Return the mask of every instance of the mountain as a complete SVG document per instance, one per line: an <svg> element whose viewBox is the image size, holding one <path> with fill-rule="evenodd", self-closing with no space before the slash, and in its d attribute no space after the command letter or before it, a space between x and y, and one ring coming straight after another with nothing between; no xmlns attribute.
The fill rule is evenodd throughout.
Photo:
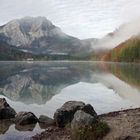
<svg viewBox="0 0 140 140"><path fill-rule="evenodd" d="M102 57L102 60L107 61L115 61L119 62L117 61L122 62L120 61L125 62L140 62L140 35L136 35L138 36L134 36L124 42L120 44L116 47L107 53Z"/></svg>
<svg viewBox="0 0 140 140"><path fill-rule="evenodd" d="M129 23L122 25L117 29L113 32L106 35L102 38L96 39L97 38L92 38L81 40L77 38L68 35L62 32L60 28L54 25L49 20L44 17L26 17L21 19L13 20L2 26L0 26L0 60L26 60L30 58L36 60L68 60L66 59L75 60L101 60L124 61L140 61L135 59L131 60L128 60L128 58L122 58L122 54L117 54L116 58L110 56L112 51L113 55L115 51L120 52L118 48L123 48L119 46L128 46L126 45L122 45L122 42L134 42L129 40L134 40L133 36L137 36L140 32L140 20ZM117 45L117 49L112 49L116 47ZM126 48L128 47L123 47ZM129 54L132 55L134 54Z"/></svg>
<svg viewBox="0 0 140 140"><path fill-rule="evenodd" d="M64 55L77 56L81 56L86 53L89 53L89 49L81 40L74 37L68 35L62 32L61 29L54 25L48 20L44 17L26 17L24 18L10 21L10 22L2 26L0 26L0 47L4 42L8 46L13 47L19 51L26 53L31 53L35 55L41 55L45 54L54 55Z"/></svg>

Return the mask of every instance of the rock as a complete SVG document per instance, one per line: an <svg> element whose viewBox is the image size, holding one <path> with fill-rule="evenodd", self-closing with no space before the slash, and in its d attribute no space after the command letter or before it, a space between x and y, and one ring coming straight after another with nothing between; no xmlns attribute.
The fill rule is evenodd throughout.
<svg viewBox="0 0 140 140"><path fill-rule="evenodd" d="M10 119L15 117L16 113L14 109L10 107L10 106L7 102L5 98L0 98L0 119Z"/></svg>
<svg viewBox="0 0 140 140"><path fill-rule="evenodd" d="M86 105L82 102L76 101L69 101L65 103L61 108L57 109L54 115L54 119L56 123L57 126L59 127L63 127L67 124L71 122L76 111L79 110L85 106Z"/></svg>
<svg viewBox="0 0 140 140"><path fill-rule="evenodd" d="M19 125L25 125L34 124L38 122L38 118L31 112L19 112L15 117L15 123Z"/></svg>
<svg viewBox="0 0 140 140"><path fill-rule="evenodd" d="M93 125L97 123L97 118L92 116L92 115L89 114L84 112L85 111L79 110L74 114L74 117L71 123L71 128L75 130L76 129L78 129L84 127L88 127L89 128L95 126Z"/></svg>
<svg viewBox="0 0 140 140"><path fill-rule="evenodd" d="M93 117L98 118L97 114L94 109L90 104L89 104L85 105L85 106L81 108L81 110L88 114L92 115Z"/></svg>
<svg viewBox="0 0 140 140"><path fill-rule="evenodd" d="M24 125L20 125L16 124L15 127L16 130L21 131L33 131L36 125L37 124Z"/></svg>
<svg viewBox="0 0 140 140"><path fill-rule="evenodd" d="M55 125L55 121L52 119L46 116L42 115L39 117L39 124L41 128L45 128L49 126L54 126Z"/></svg>

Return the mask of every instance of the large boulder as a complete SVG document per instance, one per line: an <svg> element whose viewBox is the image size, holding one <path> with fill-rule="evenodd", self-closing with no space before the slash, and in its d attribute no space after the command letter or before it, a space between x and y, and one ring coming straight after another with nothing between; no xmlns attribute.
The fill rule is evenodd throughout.
<svg viewBox="0 0 140 140"><path fill-rule="evenodd" d="M17 124L20 125L25 125L34 124L38 122L38 118L31 112L20 112L15 116L15 120L16 126Z"/></svg>
<svg viewBox="0 0 140 140"><path fill-rule="evenodd" d="M92 116L92 115L89 114L84 112L85 111L79 110L74 114L74 117L71 123L71 128L74 129L78 129L82 128L87 127L89 128L94 126L97 122L97 118Z"/></svg>
<svg viewBox="0 0 140 140"><path fill-rule="evenodd" d="M69 101L65 103L64 104L61 108L57 109L55 113L54 114L54 119L56 123L57 126L60 127L65 127L65 125L71 122L76 111L79 110L85 106L85 103L77 101Z"/></svg>
<svg viewBox="0 0 140 140"><path fill-rule="evenodd" d="M94 109L90 104L86 104L85 106L81 108L81 110L88 114L92 115L94 118L98 118L97 114Z"/></svg>
<svg viewBox="0 0 140 140"><path fill-rule="evenodd" d="M15 117L16 113L14 109L10 107L10 106L7 102L5 98L0 98L0 119L10 119Z"/></svg>

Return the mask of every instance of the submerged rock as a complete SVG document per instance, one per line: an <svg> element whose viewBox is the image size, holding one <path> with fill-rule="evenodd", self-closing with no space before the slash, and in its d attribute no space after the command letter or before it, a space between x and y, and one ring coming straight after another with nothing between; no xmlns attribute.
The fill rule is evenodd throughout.
<svg viewBox="0 0 140 140"><path fill-rule="evenodd" d="M84 112L85 111L79 110L74 114L74 117L71 123L71 128L73 129L77 129L87 127L89 128L95 126L93 125L97 123L97 118L89 114Z"/></svg>
<svg viewBox="0 0 140 140"><path fill-rule="evenodd" d="M40 127L44 129L45 128L49 126L54 126L55 125L55 121L52 119L46 116L42 115L39 117L39 123Z"/></svg>
<svg viewBox="0 0 140 140"><path fill-rule="evenodd" d="M22 125L20 125L16 124L15 127L16 130L21 131L33 131L36 125L36 124Z"/></svg>
<svg viewBox="0 0 140 140"><path fill-rule="evenodd" d="M11 107L10 106L7 102L5 98L0 98L0 119L9 119L14 118L16 114L15 110Z"/></svg>
<svg viewBox="0 0 140 140"><path fill-rule="evenodd" d="M57 109L54 115L54 119L56 123L57 126L60 127L65 127L65 125L71 122L76 111L79 110L85 106L85 103L77 101L69 101L65 103L64 104L61 108Z"/></svg>
<svg viewBox="0 0 140 140"><path fill-rule="evenodd" d="M23 125L34 124L38 122L38 118L31 112L19 112L15 117L15 123L19 125Z"/></svg>

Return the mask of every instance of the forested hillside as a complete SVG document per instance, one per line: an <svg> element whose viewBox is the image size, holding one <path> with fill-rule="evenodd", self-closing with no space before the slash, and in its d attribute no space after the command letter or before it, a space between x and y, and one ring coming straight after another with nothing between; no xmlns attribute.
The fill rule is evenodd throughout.
<svg viewBox="0 0 140 140"><path fill-rule="evenodd" d="M0 60L24 60L31 57L33 56L29 53L25 53L17 50L13 47L11 47L5 43L1 43L0 46Z"/></svg>
<svg viewBox="0 0 140 140"><path fill-rule="evenodd" d="M1 43L0 44L0 61L5 61L3 60L10 61L8 60L12 61L16 61L31 60L88 60L90 59L90 55L84 54L86 55L81 54L80 56L73 56L62 54L35 54L28 52L24 52L19 49L16 48L16 47L8 45L7 43L3 42Z"/></svg>
<svg viewBox="0 0 140 140"><path fill-rule="evenodd" d="M138 37L134 37L122 43L112 50L107 53L108 54L103 55L102 60L107 61L111 61L124 62L122 61L127 62L140 62L140 36L136 36Z"/></svg>

